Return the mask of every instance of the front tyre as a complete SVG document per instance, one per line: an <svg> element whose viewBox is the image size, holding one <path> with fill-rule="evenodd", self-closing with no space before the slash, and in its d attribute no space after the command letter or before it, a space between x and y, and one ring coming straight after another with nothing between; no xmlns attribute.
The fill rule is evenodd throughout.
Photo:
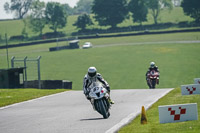
<svg viewBox="0 0 200 133"><path fill-rule="evenodd" d="M150 79L147 80L147 84L149 87L149 89L152 89L152 80Z"/></svg>
<svg viewBox="0 0 200 133"><path fill-rule="evenodd" d="M152 80L152 88L155 89L156 83L156 79L154 80Z"/></svg>
<svg viewBox="0 0 200 133"><path fill-rule="evenodd" d="M106 108L103 102L103 99L100 99L99 102L100 106L98 107L100 107L100 111L103 116L104 119L107 119L109 117L110 113L106 111Z"/></svg>
<svg viewBox="0 0 200 133"><path fill-rule="evenodd" d="M110 115L109 111L109 107L108 109L106 103L105 105L106 102L104 98L96 100L95 101L95 107L98 112L102 115L103 115L103 118L107 119Z"/></svg>

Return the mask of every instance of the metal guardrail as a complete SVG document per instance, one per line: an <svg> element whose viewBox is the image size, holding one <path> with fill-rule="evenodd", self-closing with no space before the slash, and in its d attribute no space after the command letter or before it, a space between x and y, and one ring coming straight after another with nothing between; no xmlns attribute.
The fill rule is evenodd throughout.
<svg viewBox="0 0 200 133"><path fill-rule="evenodd" d="M15 66L15 62L23 62L23 66L25 69L25 85L24 85L26 88L28 78L27 75L27 62L29 61L38 63L37 64L37 72L38 84L38 88L41 89L41 79L40 66L40 62L41 56L39 56L35 59L29 59L26 55L26 57L23 58L25 59L16 59L14 55L11 59L11 67L14 68Z"/></svg>

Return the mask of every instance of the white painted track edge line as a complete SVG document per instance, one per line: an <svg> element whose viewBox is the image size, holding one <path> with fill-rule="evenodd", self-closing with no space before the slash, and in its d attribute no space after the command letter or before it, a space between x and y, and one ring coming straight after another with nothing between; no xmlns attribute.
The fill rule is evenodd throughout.
<svg viewBox="0 0 200 133"><path fill-rule="evenodd" d="M52 94L45 96L44 96L37 98L32 99L25 101L21 101L23 102L16 103L2 107L0 107L0 110L6 109L12 107L23 104L31 102L38 100L43 99L57 95L68 92L71 92L69 91L63 91L65 92L55 93L57 94Z"/></svg>
<svg viewBox="0 0 200 133"><path fill-rule="evenodd" d="M123 119L118 123L106 131L105 133L117 133L120 129L128 124L138 116L141 112L137 112L139 113L134 114L136 113L132 113L125 118ZM167 93L161 95L161 97L157 99L154 103L148 105L145 107L146 109L147 110L155 103L164 96L166 95L174 89L175 88L171 88Z"/></svg>

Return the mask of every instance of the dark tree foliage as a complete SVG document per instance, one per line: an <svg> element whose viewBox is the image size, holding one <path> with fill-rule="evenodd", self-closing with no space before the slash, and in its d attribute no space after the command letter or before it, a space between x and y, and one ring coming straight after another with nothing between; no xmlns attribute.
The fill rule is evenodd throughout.
<svg viewBox="0 0 200 133"><path fill-rule="evenodd" d="M45 12L46 20L47 24L49 25L50 29L54 30L54 33L56 33L58 28L60 28L60 29L66 26L67 20L67 15L65 10L64 9L63 5L60 4L56 2L48 2L46 8Z"/></svg>
<svg viewBox="0 0 200 133"><path fill-rule="evenodd" d="M99 25L104 26L112 26L110 27L115 28L117 25L118 24L124 21L128 14L128 7L127 0L94 0L94 2L92 8L92 12L95 14L94 18L98 21Z"/></svg>
<svg viewBox="0 0 200 133"><path fill-rule="evenodd" d="M195 19L197 21L195 22L200 22L200 0L183 0L181 4L181 5L183 8L185 14Z"/></svg>
<svg viewBox="0 0 200 133"><path fill-rule="evenodd" d="M137 22L141 24L143 23L141 22L147 21L148 8L147 7L146 0L131 0L129 4L129 9L132 14L133 22Z"/></svg>
<svg viewBox="0 0 200 133"><path fill-rule="evenodd" d="M170 0L147 0L148 9L150 10L154 20L154 23L157 24L158 22L158 16L159 16L162 9L167 8L170 10L173 8L172 3L172 1Z"/></svg>
<svg viewBox="0 0 200 133"><path fill-rule="evenodd" d="M91 12L91 7L94 0L79 0L76 7L74 7L74 14L84 14L82 13L90 14Z"/></svg>
<svg viewBox="0 0 200 133"><path fill-rule="evenodd" d="M64 10L66 11L67 15L73 15L74 13L74 9L67 4L63 4Z"/></svg>
<svg viewBox="0 0 200 133"><path fill-rule="evenodd" d="M31 28L33 32L37 33L38 32L39 32L41 37L42 35L42 33L44 28L46 24L45 13L45 3L43 2L39 2L41 1L37 0L33 2L31 6L31 14L32 15L28 16L27 20L28 18L28 24L29 28Z"/></svg>
<svg viewBox="0 0 200 133"><path fill-rule="evenodd" d="M87 25L92 25L93 24L92 20L91 20L89 15L87 14L82 14L84 15L80 15L77 20L73 25L77 27L77 28L81 28L82 32L83 31L85 30Z"/></svg>
<svg viewBox="0 0 200 133"><path fill-rule="evenodd" d="M29 10L31 5L34 0L10 0L10 4L11 3L10 5L7 1L4 5L4 8L7 13L14 12L15 12L17 18L22 19L24 16Z"/></svg>

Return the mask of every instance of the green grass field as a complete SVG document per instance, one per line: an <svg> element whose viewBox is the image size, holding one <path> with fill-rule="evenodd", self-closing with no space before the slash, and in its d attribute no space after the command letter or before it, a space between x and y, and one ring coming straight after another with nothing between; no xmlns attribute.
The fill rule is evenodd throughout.
<svg viewBox="0 0 200 133"><path fill-rule="evenodd" d="M132 88L147 88L145 81L145 74L149 66L149 62L155 61L161 72L160 83L159 88L177 87L183 84L192 82L194 77L200 77L200 70L198 66L200 65L200 59L199 55L200 47L199 43L184 43L180 44L169 42L170 41L177 41L198 40L200 37L200 32L194 33L180 33L174 34L152 35L138 36L128 37L92 39L91 41L95 46L99 46L103 44L107 45L111 44L120 46L105 47L88 49L65 50L54 52L48 52L48 48L56 45L55 43L15 48L9 49L9 59L13 56L20 57L26 57L24 56L33 57L42 56L41 63L41 78L44 80L69 80L73 82L73 89L78 90L82 89L82 81L84 76L87 72L88 66L95 66L98 70L110 84L111 89ZM0 68L7 68L5 49L2 50L0 50L1 57ZM139 45L133 45L136 43L142 43ZM148 42L153 42L150 44L144 44ZM85 40L81 40L81 45Z"/></svg>
<svg viewBox="0 0 200 133"><path fill-rule="evenodd" d="M48 90L42 89L44 90L38 89L0 89L0 107L1 107L12 104L21 102L26 101L32 99L38 98L40 97L49 95L62 92L67 91L66 89L54 89Z"/></svg>

